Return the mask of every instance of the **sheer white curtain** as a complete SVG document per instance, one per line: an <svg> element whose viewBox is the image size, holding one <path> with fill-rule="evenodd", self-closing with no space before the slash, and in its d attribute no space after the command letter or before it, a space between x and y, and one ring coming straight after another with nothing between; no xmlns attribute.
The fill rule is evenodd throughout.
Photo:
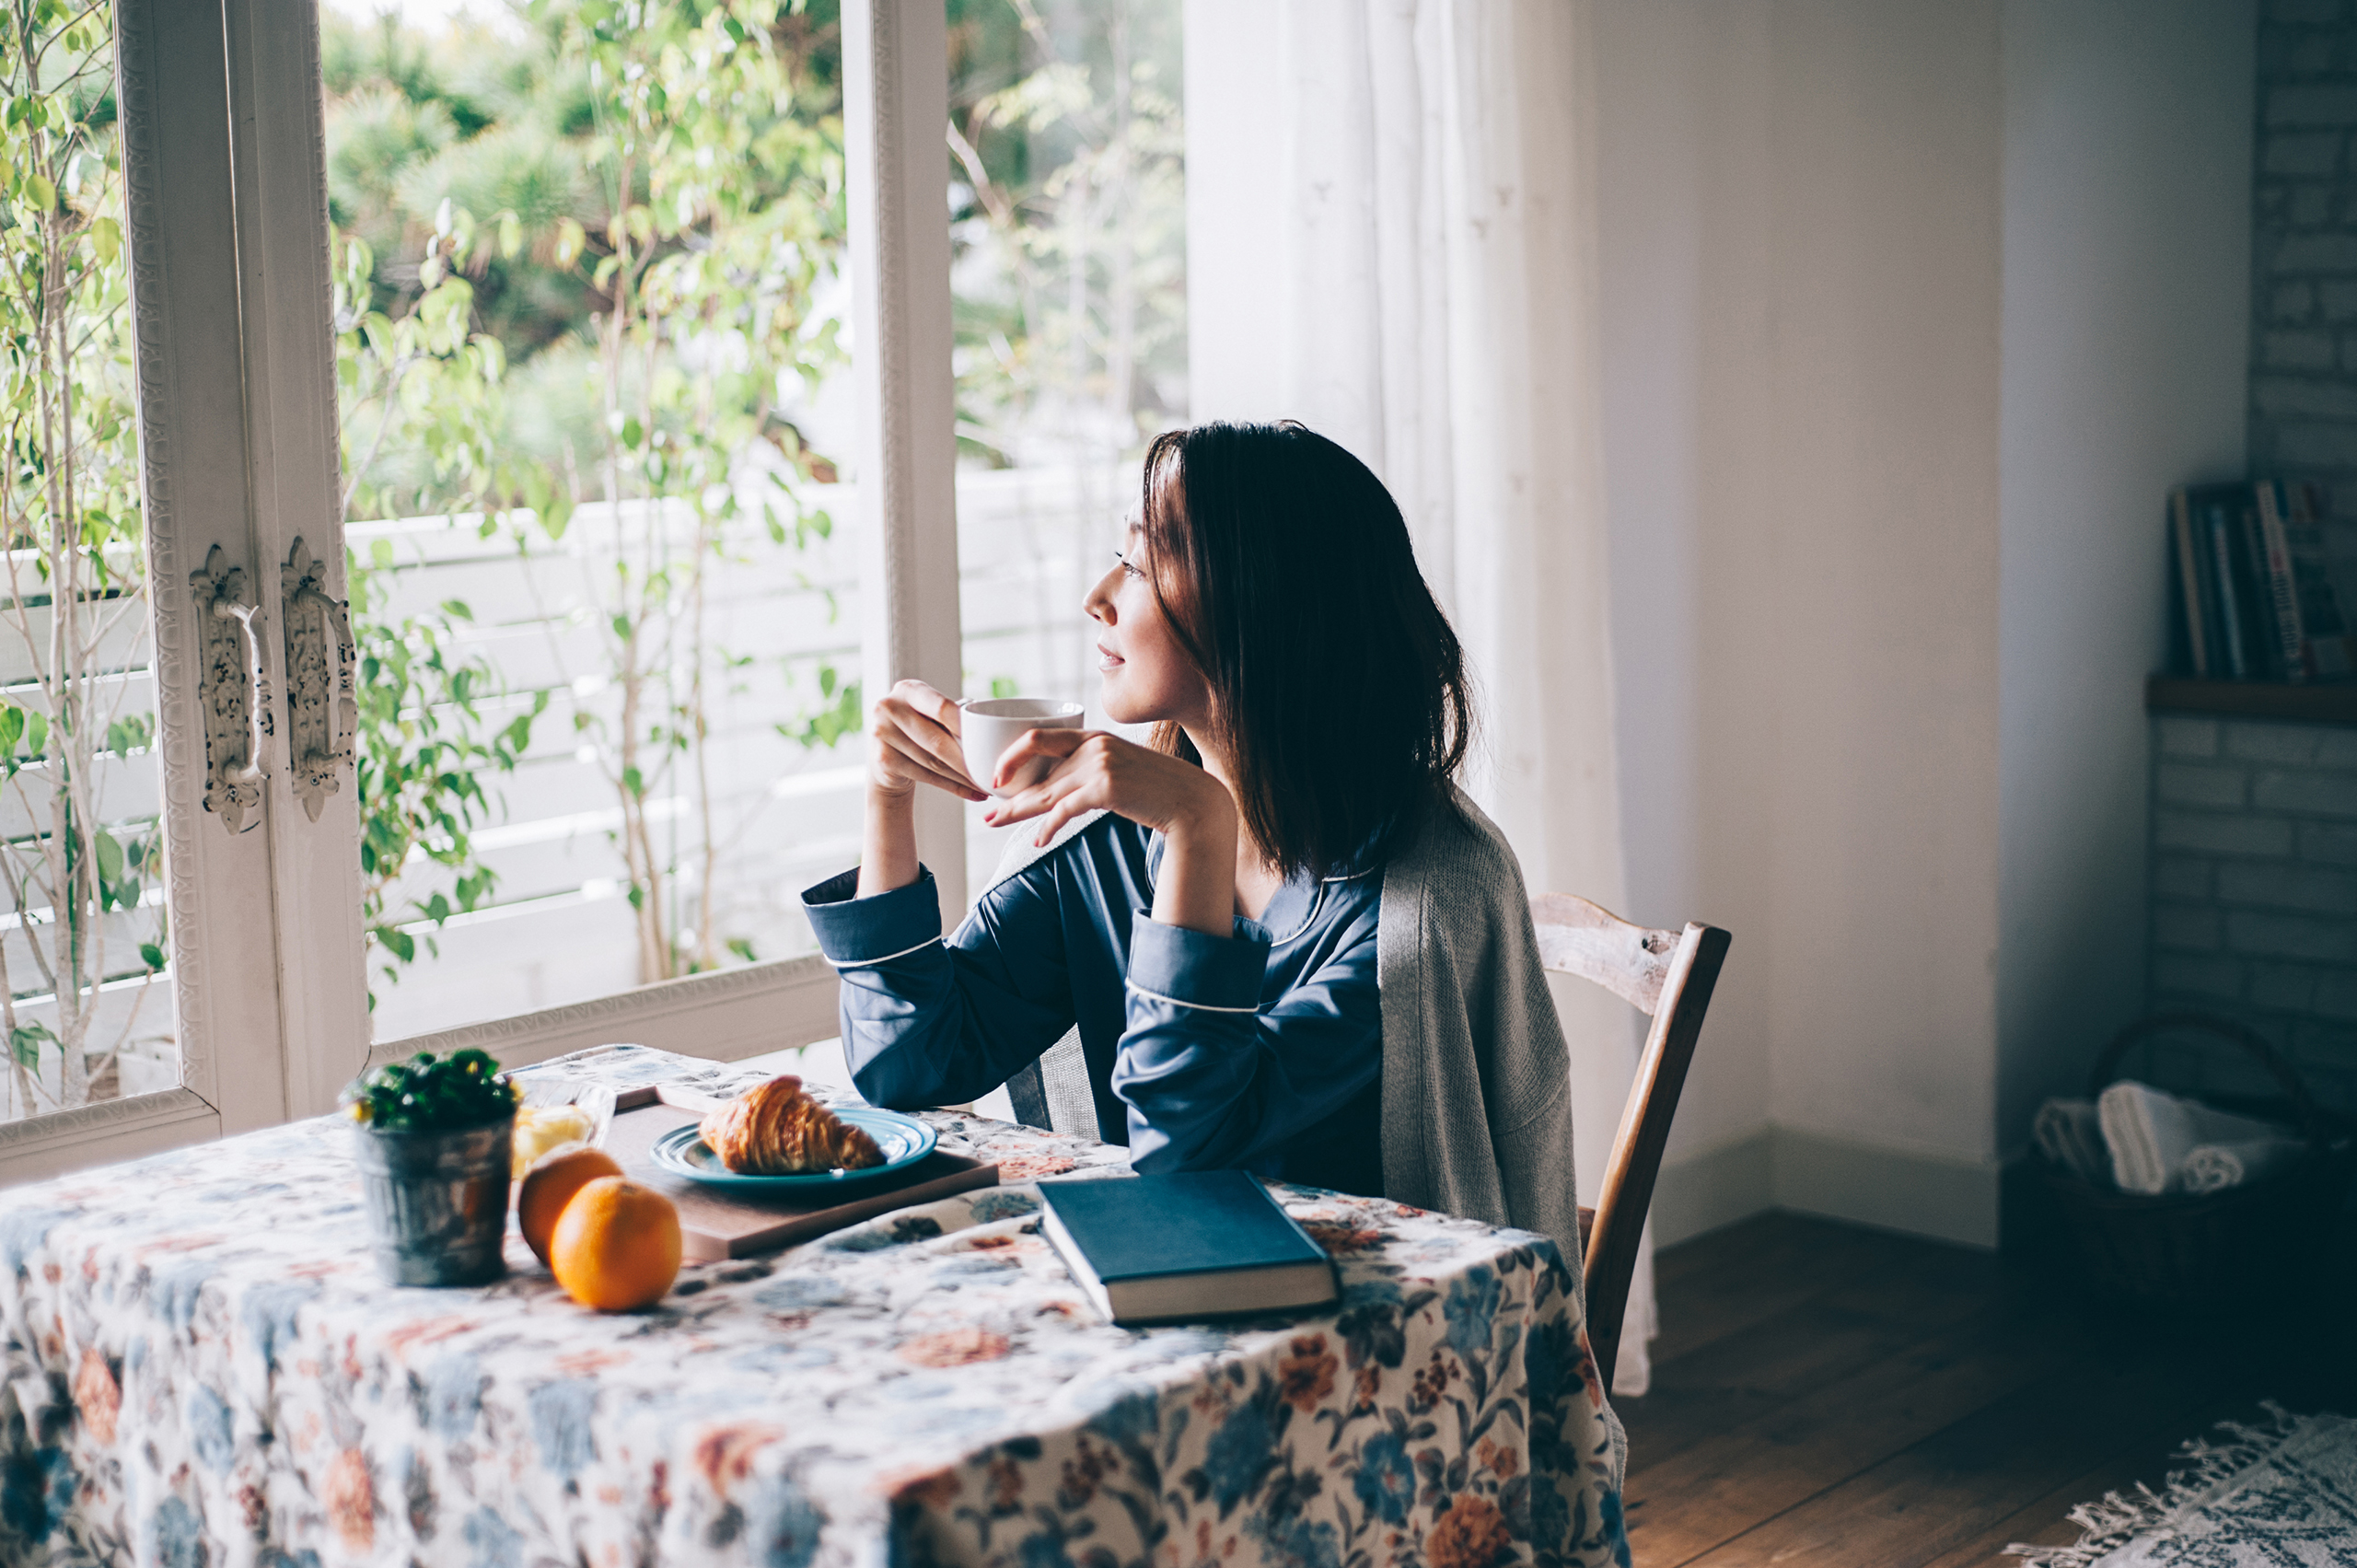
<svg viewBox="0 0 2357 1568"><path fill-rule="evenodd" d="M1575 892L1619 909L1624 889L1613 736L1595 260L1595 144L1587 0L1189 0L1186 13L1190 374L1196 419L1296 417L1350 447L1382 476L1406 512L1425 569L1463 639L1482 695L1483 743L1469 784L1513 840L1532 889ZM1572 1049L1581 1194L1595 1192L1635 1063L1633 1015L1591 986L1556 988ZM1615 1380L1624 1393L1646 1387L1645 1331L1628 1334ZM1650 1246L1630 1306L1631 1330L1654 1324Z"/></svg>

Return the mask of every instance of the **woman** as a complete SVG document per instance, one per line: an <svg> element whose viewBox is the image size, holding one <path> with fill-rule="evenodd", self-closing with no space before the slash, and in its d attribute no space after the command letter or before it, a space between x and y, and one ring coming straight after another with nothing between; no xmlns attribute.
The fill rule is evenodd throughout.
<svg viewBox="0 0 2357 1568"><path fill-rule="evenodd" d="M1102 1137L1127 1144L1140 1171L1220 1167L1439 1208L1553 1236L1576 1271L1566 1054L1542 978L1520 874L1501 838L1450 783L1468 749L1473 720L1458 643L1418 571L1402 516L1372 472L1336 445L1290 423L1280 426L1207 425L1158 437L1146 459L1142 516L1083 607L1096 625L1108 716L1156 726L1147 746L1097 731L1033 730L999 762L1000 778L1043 756L1054 763L1044 782L990 807L989 822L1027 824L1038 856L992 887L945 945L932 880L915 858L911 800L925 786L981 801L958 745L958 709L938 691L905 681L873 706L863 865L803 895L823 952L842 973L843 1046L858 1088L876 1104L915 1106L971 1099L1005 1083L1076 1025Z"/></svg>

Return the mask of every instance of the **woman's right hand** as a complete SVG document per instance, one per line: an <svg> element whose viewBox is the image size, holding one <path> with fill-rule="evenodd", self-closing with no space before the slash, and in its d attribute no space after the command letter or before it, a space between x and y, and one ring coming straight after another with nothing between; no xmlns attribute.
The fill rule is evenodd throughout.
<svg viewBox="0 0 2357 1568"><path fill-rule="evenodd" d="M904 679L873 704L869 713L868 779L871 790L886 796L908 796L919 782L975 802L990 798L966 774L959 739L960 711L957 703L923 682Z"/></svg>

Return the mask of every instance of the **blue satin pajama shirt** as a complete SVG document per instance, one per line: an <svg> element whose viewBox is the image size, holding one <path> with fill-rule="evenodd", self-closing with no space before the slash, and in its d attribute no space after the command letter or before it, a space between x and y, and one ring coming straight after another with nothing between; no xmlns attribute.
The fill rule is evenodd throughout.
<svg viewBox="0 0 2357 1568"><path fill-rule="evenodd" d="M1269 1178L1369 1195L1380 1194L1379 1111L1380 1028L1376 947L1381 878L1378 868L1318 879L1299 873L1276 893L1258 922L1238 917L1228 937L1162 924L1150 918L1160 838L1110 813L988 893L945 943L931 872L901 889L858 899L853 870L806 890L803 905L826 958L841 971L843 1050L859 1092L873 1104L903 1109L970 1101L999 1086L1077 1025L1095 1095L1101 1137L1126 1144L1140 1172L1237 1167Z"/></svg>

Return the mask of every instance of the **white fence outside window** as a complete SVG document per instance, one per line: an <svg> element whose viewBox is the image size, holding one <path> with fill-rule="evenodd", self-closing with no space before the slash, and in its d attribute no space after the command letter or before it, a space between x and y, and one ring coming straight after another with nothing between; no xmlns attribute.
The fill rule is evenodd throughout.
<svg viewBox="0 0 2357 1568"><path fill-rule="evenodd" d="M611 716L616 698L592 608L592 576L613 560L612 512L585 505L567 528L563 547L521 555L504 535L484 540L470 521L437 518L351 524L347 541L364 561L381 539L395 552L390 592L375 613L395 619L458 598L474 612L457 652L486 656L508 692L482 704L494 724L550 693L527 755L515 772L486 782L505 807L472 841L499 880L487 907L412 931L438 944L389 987L377 978L376 1038L389 1040L611 993L640 982L623 860L613 837L621 819L615 793L575 714ZM849 679L857 678L856 560L851 485L809 488L806 502L834 518L833 535L799 550L771 543L756 520L708 591L708 645L743 663L705 675L725 684L711 706L713 817L726 845L715 884L723 935L745 938L764 960L812 950L799 890L857 861L863 772L856 736L831 750L808 749L777 732L777 723L819 704L815 668L829 660ZM1025 693L1084 702L1094 694L1094 648L1078 604L1115 545L1114 521L1133 503L1134 467L962 472L958 482L960 594L968 694L987 694L996 680ZM675 778L656 794L653 811L684 850L693 846L692 781ZM387 908L403 911L447 879L422 861L407 871ZM970 859L978 874L995 862L998 845L970 811ZM696 892L692 874L679 880L681 899Z"/></svg>
<svg viewBox="0 0 2357 1568"><path fill-rule="evenodd" d="M168 1088L178 1082L172 1042L171 993L166 974L148 971L141 945L162 942L162 891L159 877L145 876L138 907L114 910L101 920L104 981L89 1005L94 1087L108 1098ZM98 757L91 790L96 817L118 844L153 843L160 807L160 784L153 747L152 633L143 602L95 598L86 602L84 615L110 618L85 689L86 711L99 728L124 719L147 721L149 745ZM19 910L0 883L0 935L19 1029L54 1029L59 1011L41 959L51 948L54 912L41 902ZM52 607L30 599L0 610L0 700L32 714L46 710L37 673L52 657ZM52 763L29 761L0 783L0 842L15 863L17 887L50 850ZM31 1092L15 1070L0 1071L0 1122L56 1109L62 1061L56 1048L29 1041ZM18 552L5 580L39 587L36 552ZM103 1054L122 1042L110 1067ZM42 931L39 943L26 933L29 925Z"/></svg>

